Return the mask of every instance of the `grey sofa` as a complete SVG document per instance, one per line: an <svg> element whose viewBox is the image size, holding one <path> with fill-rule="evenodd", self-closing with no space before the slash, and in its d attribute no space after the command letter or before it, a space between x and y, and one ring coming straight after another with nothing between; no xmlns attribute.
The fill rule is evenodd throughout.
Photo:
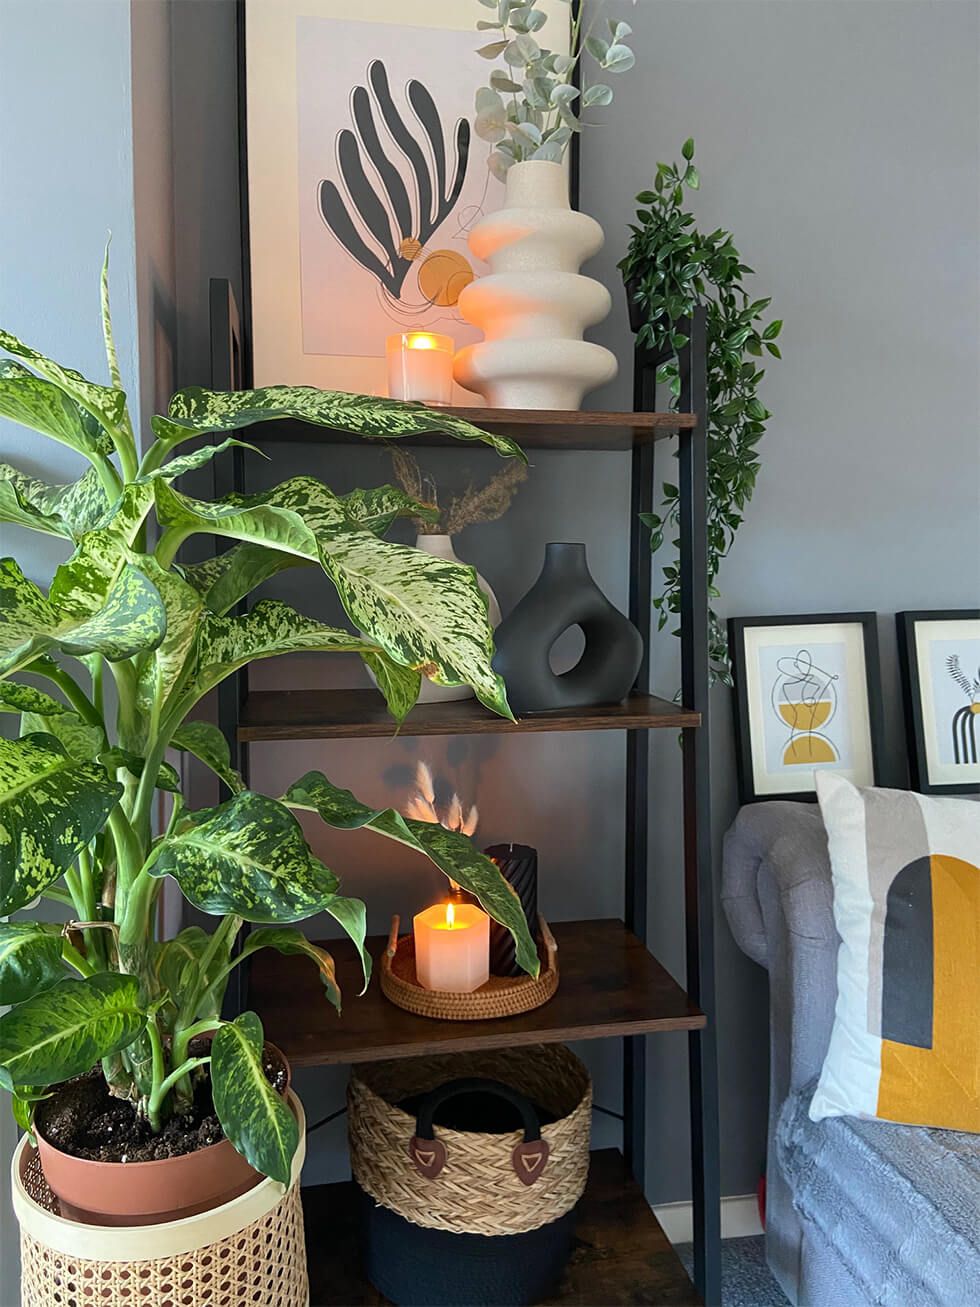
<svg viewBox="0 0 980 1307"><path fill-rule="evenodd" d="M725 909L739 947L769 972L771 1065L768 1144L766 1248L769 1265L792 1303L807 1307L970 1307L980 1303L980 1136L845 1118L811 1122L807 1108L828 1046L836 998L837 936L833 920L831 875L825 833L817 806L804 803L768 802L744 807L726 836L723 887Z"/></svg>

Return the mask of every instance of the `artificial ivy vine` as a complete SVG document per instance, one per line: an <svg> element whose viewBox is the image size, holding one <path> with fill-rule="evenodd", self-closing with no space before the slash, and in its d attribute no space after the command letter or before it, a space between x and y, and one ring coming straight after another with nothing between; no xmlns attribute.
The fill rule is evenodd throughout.
<svg viewBox="0 0 980 1307"><path fill-rule="evenodd" d="M720 228L707 235L698 229L693 214L684 211L685 190L698 190L701 181L693 162L695 147L691 138L682 145L683 165L658 163L652 189L637 194L638 210L627 252L620 265L631 303L631 317L639 345L657 350L672 349L675 356L659 368L656 380L669 386L672 409L677 405L681 387L677 354L689 340L679 326L700 303L707 307L708 470L708 569L710 598L719 597L716 580L721 560L729 552L753 492L760 464L757 448L771 415L757 395L765 370L754 361L768 354L781 358L777 340L783 321L762 322L771 298L752 300L742 281L754 271L742 262L730 232ZM679 525L679 502L677 485L663 483L663 515L644 515L654 553ZM712 609L710 617L710 663L713 680L731 684L726 631ZM654 599L660 630L680 608L680 572L675 564L663 568L664 591Z"/></svg>

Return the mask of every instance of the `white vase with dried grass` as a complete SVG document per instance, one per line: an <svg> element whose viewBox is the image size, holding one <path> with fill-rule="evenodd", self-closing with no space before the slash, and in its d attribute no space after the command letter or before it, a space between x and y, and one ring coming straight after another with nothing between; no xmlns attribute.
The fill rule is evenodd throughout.
<svg viewBox="0 0 980 1307"><path fill-rule="evenodd" d="M415 520L418 533L414 544L418 549L448 561L468 565L455 551L454 537L467 526L497 520L507 511L517 490L526 477L526 465L510 459L500 472L481 487L468 486L463 493L453 497L445 509L440 508L436 484L433 479L423 473L414 457L404 449L394 449L392 455L396 477L403 489L415 499L438 512L437 521ZM423 679L418 702L427 703L458 701L474 697L469 686L444 687ZM494 592L484 577L475 569L478 586L487 598L490 624L495 628L501 622L501 612Z"/></svg>

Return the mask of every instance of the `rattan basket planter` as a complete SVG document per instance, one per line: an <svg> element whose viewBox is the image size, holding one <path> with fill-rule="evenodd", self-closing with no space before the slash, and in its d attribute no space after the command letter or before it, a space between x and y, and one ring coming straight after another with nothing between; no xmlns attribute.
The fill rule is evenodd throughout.
<svg viewBox="0 0 980 1307"><path fill-rule="evenodd" d="M57 1202L45 1183L35 1151L25 1136L15 1151L12 1166L12 1198L21 1233L21 1307L251 1307L274 1303L278 1307L308 1307L309 1297L299 1179L305 1155L305 1117L298 1099L290 1092L289 1099L300 1125L300 1145L293 1163L292 1182L288 1190L268 1178L230 1202L202 1214L163 1224L112 1228L67 1221L57 1213Z"/></svg>
<svg viewBox="0 0 980 1307"><path fill-rule="evenodd" d="M366 1064L353 1069L347 1097L352 1175L365 1197L363 1212L367 1274L378 1289L396 1304L507 1304L531 1302L545 1295L559 1276L571 1249L575 1209L588 1177L592 1092L587 1069L567 1048L549 1045ZM491 1082L520 1102L526 1128L509 1132L450 1129L432 1121L428 1108L437 1100L433 1092L450 1083L470 1093ZM529 1105L536 1105L547 1114L543 1126L539 1122ZM423 1105L410 1111L398 1105L408 1099Z"/></svg>

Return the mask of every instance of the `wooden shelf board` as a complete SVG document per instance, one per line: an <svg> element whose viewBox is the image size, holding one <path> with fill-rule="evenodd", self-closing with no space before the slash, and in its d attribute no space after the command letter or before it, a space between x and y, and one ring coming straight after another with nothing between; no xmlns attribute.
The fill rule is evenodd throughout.
<svg viewBox="0 0 980 1307"><path fill-rule="evenodd" d="M453 406L449 412L495 434L507 435L526 448L546 448L578 450L620 450L670 437L682 429L692 429L696 424L696 415L689 413L613 412L546 410L509 410ZM287 442L370 445L372 441L362 436L297 420L281 420L256 424L249 429L248 440L253 443ZM420 446L449 446L466 449L470 445L439 432L430 432L402 438L397 442Z"/></svg>
<svg viewBox="0 0 980 1307"><path fill-rule="evenodd" d="M634 693L621 703L526 715L516 724L493 714L475 699L417 705L399 729L393 721L379 692L369 689L255 691L248 695L240 715L237 738L244 742L302 739L420 736L632 729L680 728L699 725L701 715L654 696Z"/></svg>
<svg viewBox="0 0 980 1307"><path fill-rule="evenodd" d="M348 1064L431 1054L702 1028L706 1018L664 968L617 919L553 923L552 929L558 945L559 987L554 997L540 1008L517 1016L490 1020L453 1022L418 1017L395 1006L382 994L377 974L363 997L360 965L349 939L327 941L324 945L333 954L344 1001L340 1017L325 999L317 970L308 959L262 950L252 959L247 1004L259 1013L267 1030L274 1030L276 1042L294 1066ZM366 941L376 970L388 939L379 935Z"/></svg>
<svg viewBox="0 0 980 1307"><path fill-rule="evenodd" d="M557 1292L546 1303L574 1307L697 1307L701 1302L682 1265L618 1152L604 1149L592 1154L589 1183L579 1205L573 1254ZM306 1188L302 1192L307 1232L328 1232L328 1237L307 1237L311 1307L383 1307L386 1302L366 1280L360 1268L358 1194L352 1182Z"/></svg>

